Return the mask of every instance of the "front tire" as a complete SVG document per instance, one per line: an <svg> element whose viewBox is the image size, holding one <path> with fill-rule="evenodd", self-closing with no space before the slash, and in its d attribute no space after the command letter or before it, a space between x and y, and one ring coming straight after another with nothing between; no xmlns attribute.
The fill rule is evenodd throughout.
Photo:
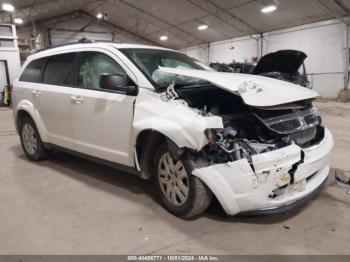
<svg viewBox="0 0 350 262"><path fill-rule="evenodd" d="M192 175L193 168L190 163L191 162L184 159L175 159L171 154L166 143L163 143L158 149L154 159L154 172L156 183L162 204L168 211L177 216L184 217L194 217L204 212L210 204L212 199L212 193L204 183L198 178Z"/></svg>
<svg viewBox="0 0 350 262"><path fill-rule="evenodd" d="M20 126L20 135L21 143L23 150L28 158L33 161L40 161L46 159L48 153L41 140L39 133L33 120L29 117L26 117L21 121Z"/></svg>

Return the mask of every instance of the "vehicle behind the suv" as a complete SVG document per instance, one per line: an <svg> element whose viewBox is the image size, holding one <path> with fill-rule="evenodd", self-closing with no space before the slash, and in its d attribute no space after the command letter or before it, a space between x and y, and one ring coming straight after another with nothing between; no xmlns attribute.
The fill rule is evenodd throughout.
<svg viewBox="0 0 350 262"><path fill-rule="evenodd" d="M229 66L225 64L221 63L211 63L208 65L217 71L220 72L227 72L231 73L235 71Z"/></svg>
<svg viewBox="0 0 350 262"><path fill-rule="evenodd" d="M304 61L308 56L303 52L295 50L281 50L279 51L273 52L266 55L261 58L258 63L252 71L252 74L264 76L290 82L304 87L311 88L309 80L308 80Z"/></svg>
<svg viewBox="0 0 350 262"><path fill-rule="evenodd" d="M244 63L234 62L229 64L228 64L234 71L236 73L251 74L254 69L256 65L252 63Z"/></svg>

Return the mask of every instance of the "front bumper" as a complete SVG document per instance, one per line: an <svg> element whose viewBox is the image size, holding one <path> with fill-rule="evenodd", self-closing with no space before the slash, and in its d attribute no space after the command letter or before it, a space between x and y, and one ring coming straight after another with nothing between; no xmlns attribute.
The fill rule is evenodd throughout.
<svg viewBox="0 0 350 262"><path fill-rule="evenodd" d="M334 144L332 136L328 129L325 129L325 135L323 140L319 144L309 148L303 149L296 145L291 145L274 151L252 156L254 171L246 159L241 159L237 161L214 165L193 170L193 174L201 179L213 192L228 215L232 215L251 211L264 213L264 211L281 210L288 206L293 206L298 202L309 198L318 190L328 177L329 169L329 156ZM289 172L292 168L296 168L292 178ZM301 164L297 163L302 159L302 150L304 153L304 158Z"/></svg>
<svg viewBox="0 0 350 262"><path fill-rule="evenodd" d="M309 201L317 197L325 185L328 179L326 178L316 189L306 196L294 202L287 205L271 208L249 211L244 211L238 214L238 215L243 216L255 216L268 215L279 214L284 213L289 211L303 206Z"/></svg>

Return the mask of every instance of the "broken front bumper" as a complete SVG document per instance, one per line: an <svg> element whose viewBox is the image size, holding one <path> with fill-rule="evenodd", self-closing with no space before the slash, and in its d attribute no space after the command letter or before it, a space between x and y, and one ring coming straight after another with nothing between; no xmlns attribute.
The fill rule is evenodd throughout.
<svg viewBox="0 0 350 262"><path fill-rule="evenodd" d="M231 215L243 212L252 211L267 211L291 205L302 199L307 198L322 185L328 176L329 170L329 155L334 144L332 135L326 128L324 138L320 143L309 148L303 149L296 145L292 145L273 151L252 156L254 171L246 159L241 159L237 161L214 165L193 170L193 174L201 179L210 188L217 198L226 212ZM302 160L302 150L305 154Z"/></svg>

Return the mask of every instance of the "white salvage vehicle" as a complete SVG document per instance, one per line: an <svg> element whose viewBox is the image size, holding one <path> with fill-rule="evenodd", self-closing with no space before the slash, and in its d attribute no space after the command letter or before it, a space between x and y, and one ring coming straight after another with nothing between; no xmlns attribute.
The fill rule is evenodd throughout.
<svg viewBox="0 0 350 262"><path fill-rule="evenodd" d="M177 216L192 217L204 212L215 196L228 215L247 213L264 214L282 212L306 202L320 190L327 179L329 171L329 158L333 144L332 134L322 124L320 114L311 102L319 95L314 91L291 83L261 76L216 72L194 59L174 50L148 46L107 43L92 43L86 42L47 49L30 56L25 63L19 80L15 80L12 94L15 122L25 154L32 160L41 160L46 158L50 150L59 149L134 173L144 179L154 178L161 199L166 209Z"/></svg>

